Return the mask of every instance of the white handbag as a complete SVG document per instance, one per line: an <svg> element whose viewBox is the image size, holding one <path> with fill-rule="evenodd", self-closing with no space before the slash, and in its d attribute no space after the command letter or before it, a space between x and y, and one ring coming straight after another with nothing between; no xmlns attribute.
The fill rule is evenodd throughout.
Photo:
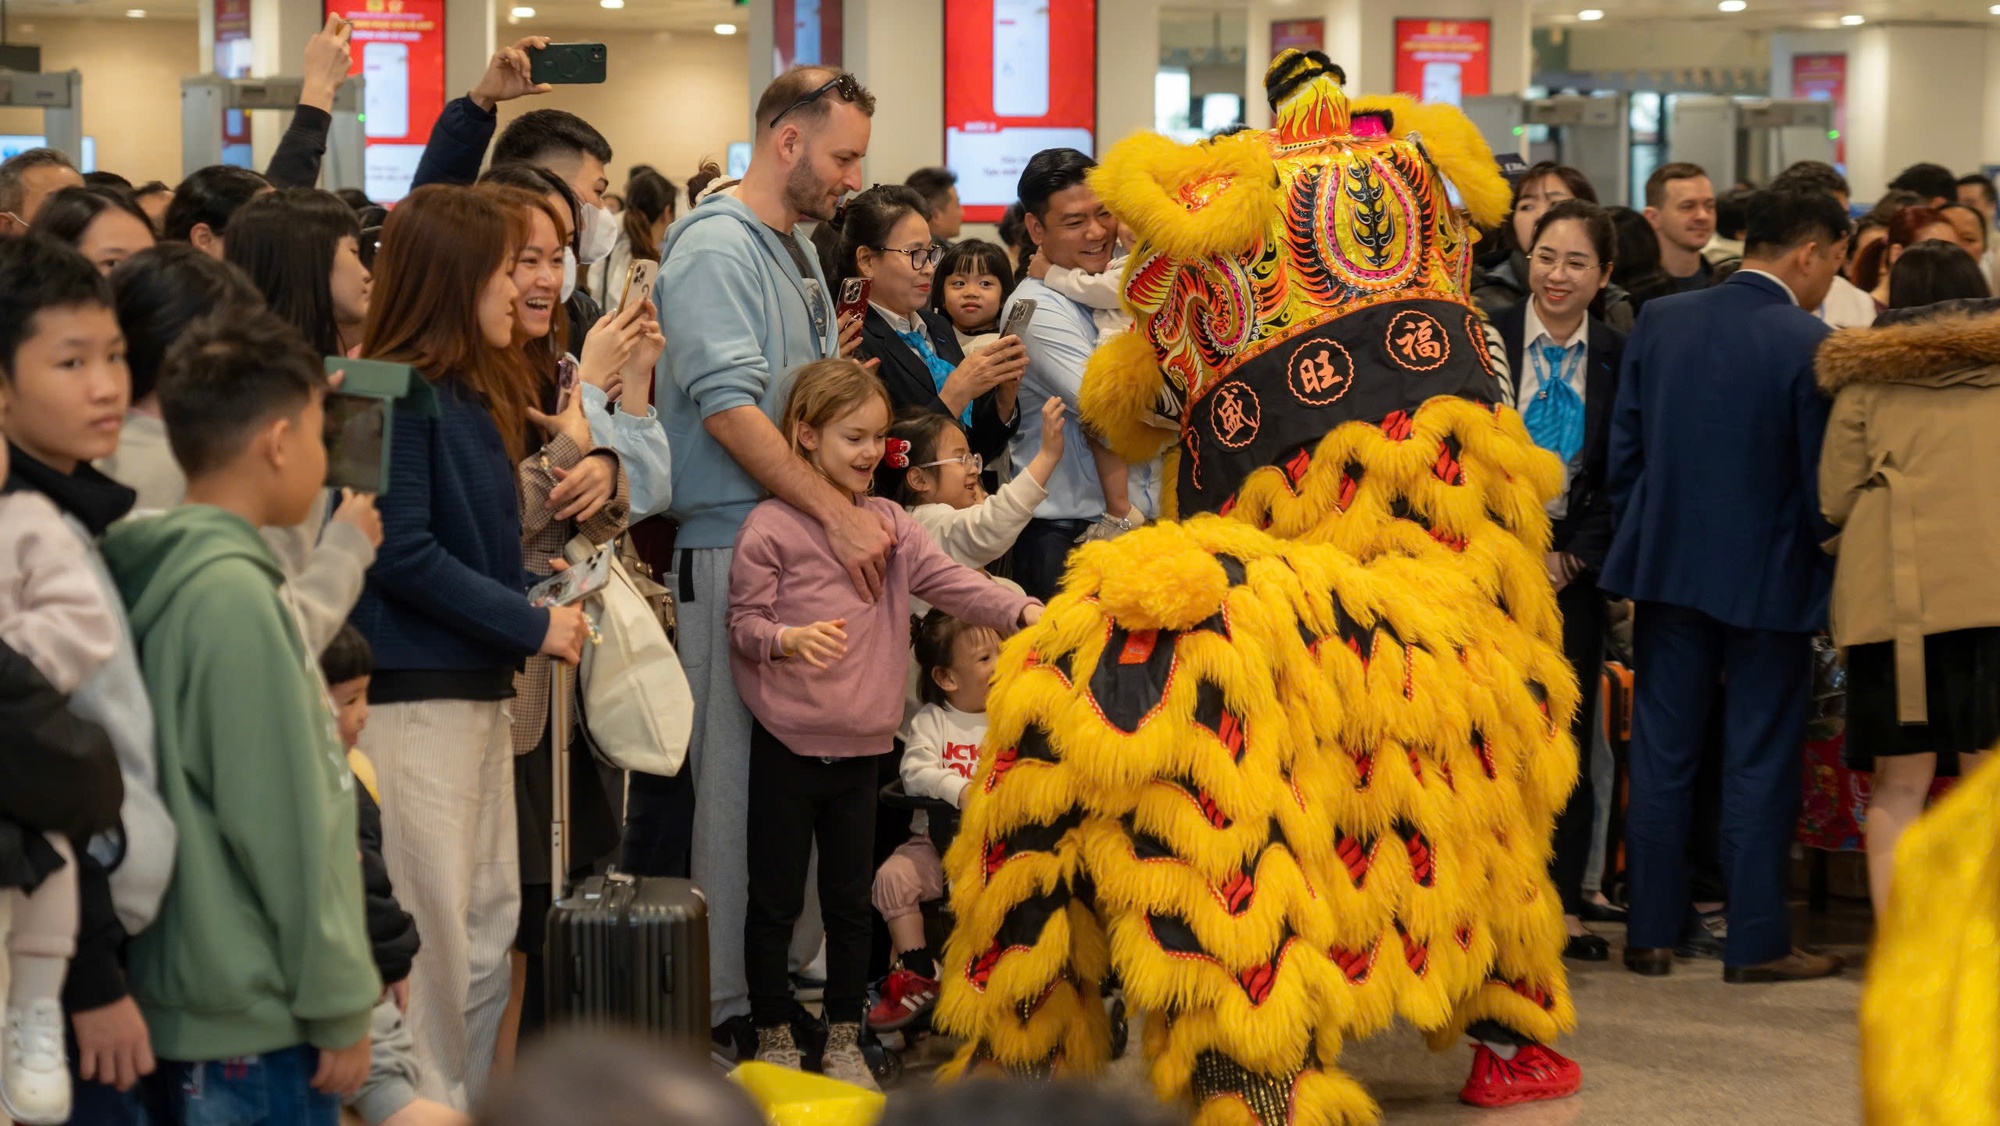
<svg viewBox="0 0 2000 1126"><path fill-rule="evenodd" d="M603 760L621 770L671 777L682 769L691 735L694 700L679 658L660 621L656 608L645 598L616 550L612 552L608 580L601 590L584 601L584 610L598 638L584 647L577 675L584 725ZM574 567L591 558L599 549L580 535L565 546L565 557Z"/></svg>

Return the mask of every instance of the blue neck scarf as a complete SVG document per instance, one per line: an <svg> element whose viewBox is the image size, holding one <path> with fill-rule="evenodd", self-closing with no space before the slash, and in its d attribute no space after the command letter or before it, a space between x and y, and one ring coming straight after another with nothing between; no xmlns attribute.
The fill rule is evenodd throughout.
<svg viewBox="0 0 2000 1126"><path fill-rule="evenodd" d="M1583 350L1579 341L1568 346L1544 343L1535 348L1541 383L1535 396L1525 407L1522 413L1524 424L1537 445L1558 455L1566 465L1574 460L1581 448L1584 432L1584 403L1564 375L1572 353Z"/></svg>
<svg viewBox="0 0 2000 1126"><path fill-rule="evenodd" d="M948 378L955 369L955 365L939 356L931 345L926 333L918 330L906 331L897 330L897 335L923 360L933 379L934 389L940 391ZM969 428L972 423L973 406L969 403L961 415L961 421Z"/></svg>

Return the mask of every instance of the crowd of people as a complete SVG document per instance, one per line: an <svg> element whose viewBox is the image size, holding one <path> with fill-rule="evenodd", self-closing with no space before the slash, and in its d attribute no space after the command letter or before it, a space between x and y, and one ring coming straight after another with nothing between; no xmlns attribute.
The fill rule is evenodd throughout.
<svg viewBox="0 0 2000 1126"><path fill-rule="evenodd" d="M1159 515L1159 465L1125 463L1074 422L1086 360L1104 337L1130 328L1118 280L1134 238L1092 190L1089 156L1057 148L1030 160L999 244L967 239L950 171L862 190L874 99L852 74L808 66L780 75L759 98L752 161L739 180L708 164L683 186L642 165L612 194L610 144L575 114L532 109L498 129L497 105L538 94L523 41L498 52L476 88L445 106L406 197L391 209L315 187L347 44L335 20L307 48L308 91L268 170L206 167L175 186L78 173L65 154L38 148L0 164L0 569L1 722L0 881L12 901L0 1115L25 1123L205 1120L231 1099L265 1102L273 1120L332 1123L342 1102L370 1123L460 1123L542 1025L544 916L569 879L596 868L694 879L707 896L715 1048L874 1087L865 1039L922 1021L940 991L923 908L944 896L940 838L978 763L988 684L1002 638L1036 622L1077 542L1117 535ZM1839 961L1793 947L1784 896L1816 632L1848 652L1849 760L1878 776L1867 832L1883 858L1930 788L2000 736L2000 595L1985 578L1989 494L1977 451L2000 368L1994 185L1918 165L1858 222L1838 171L1807 162L1760 190L1721 196L1693 164L1660 167L1639 210L1602 206L1584 174L1554 163L1513 169L1516 205L1469 282L1510 372L1494 392L1566 466L1546 562L1585 699L1572 731L1583 755L1606 758L1592 704L1609 636L1639 672L1630 756L1628 968L1664 975L1679 957L1720 956L1728 981L1781 981L1837 973ZM673 594L694 715L685 768L670 778L568 759L570 872L552 870L555 683L593 641L581 608L527 600L577 536L597 545L631 534ZM395 413L384 492L328 491L323 413L346 359L406 364L434 391L435 411ZM1590 923L1625 919L1602 877L1614 787L1595 761L1558 823L1552 867L1576 960L1610 958ZM519 1093L495 1100L492 1121L526 1121ZM652 290L625 287L637 261L658 263ZM888 785L929 816L881 804Z"/></svg>

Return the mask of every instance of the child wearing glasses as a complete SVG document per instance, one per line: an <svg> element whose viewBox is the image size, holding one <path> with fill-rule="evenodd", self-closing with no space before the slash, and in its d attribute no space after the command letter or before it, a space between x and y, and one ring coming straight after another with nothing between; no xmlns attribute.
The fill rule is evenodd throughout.
<svg viewBox="0 0 2000 1126"><path fill-rule="evenodd" d="M1122 279L1128 257L1137 240L1135 232L1122 219L1118 221L1118 243L1105 271L1091 274L1082 269L1054 266L1037 249L1029 262L1025 273L1054 291L1091 309L1100 345L1110 337L1132 329L1133 317L1122 305ZM1129 504L1128 465L1086 430L1084 434L1096 468L1105 504L1105 514L1077 542L1108 539L1145 522L1145 515Z"/></svg>
<svg viewBox="0 0 2000 1126"><path fill-rule="evenodd" d="M930 411L904 410L889 430L884 456L875 473L875 493L901 505L950 558L968 567L981 568L1008 554L1037 507L1047 496L1046 486L1064 451L1064 403L1052 396L1042 407L1043 443L1029 465L996 492L987 496L979 482L984 460L970 449L966 432L956 419ZM929 608L913 598L912 612L921 617Z"/></svg>

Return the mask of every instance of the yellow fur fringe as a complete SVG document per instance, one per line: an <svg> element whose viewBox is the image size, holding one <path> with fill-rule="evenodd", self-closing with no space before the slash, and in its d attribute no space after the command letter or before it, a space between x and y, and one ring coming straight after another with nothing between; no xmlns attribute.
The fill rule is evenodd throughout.
<svg viewBox="0 0 2000 1126"><path fill-rule="evenodd" d="M1500 173L1493 152L1479 130L1461 110L1450 105L1419 103L1402 94L1363 97L1353 102L1353 113L1387 110L1393 114L1394 132L1400 137L1416 131L1434 163L1456 187L1474 221L1481 227L1496 227L1506 216L1512 203L1512 190Z"/></svg>

